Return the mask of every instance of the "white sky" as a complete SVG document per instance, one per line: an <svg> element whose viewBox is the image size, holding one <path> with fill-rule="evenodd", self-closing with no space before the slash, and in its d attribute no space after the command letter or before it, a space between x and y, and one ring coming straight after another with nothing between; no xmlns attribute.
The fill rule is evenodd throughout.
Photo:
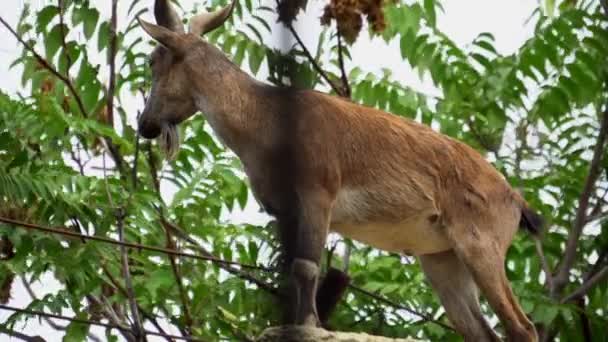
<svg viewBox="0 0 608 342"><path fill-rule="evenodd" d="M513 0L508 1L490 0L443 0L444 13L438 13L437 23L440 29L444 32L460 46L467 46L480 32L491 32L496 39L495 46L499 53L511 54L533 33L533 23L524 24L538 4L537 1ZM350 50L354 60L346 64L348 69L357 66L366 71L379 72L383 68L390 68L397 80L426 93L436 94L437 90L427 81L420 81L416 75L400 57L398 42L394 42L387 47L381 39L371 40L364 34ZM8 31L0 26L0 90L15 94L20 89L20 70L16 68L9 71L9 66L18 56L21 49ZM327 0L310 1L307 15L300 19L296 28L301 35L306 45L312 50L316 49L316 39L320 30L318 19ZM261 223L268 217L257 212L257 207L252 201L244 211L232 213L225 218L234 222ZM3 0L0 16L15 27L25 0ZM34 319L24 328L24 332L41 335L51 341L59 340L60 336L44 323L40 324ZM13 299L8 305L25 306L31 299L17 280L13 290ZM44 283L33 284L34 289L41 297L50 288L57 288L57 283L50 277L46 277ZM92 0L103 17L108 17L110 10L110 0ZM134 113L141 105L141 99L123 97L127 107ZM31 0L26 2L31 4L33 8L41 8L49 4L56 4L56 1L44 0ZM119 13L126 13L130 1L119 1ZM181 0L184 9L190 10L197 1ZM273 7L274 0L261 0L263 5ZM7 313L0 311L0 322L9 317ZM288 34L280 30L276 30L272 37L278 38L280 34ZM104 56L92 56L101 62ZM152 21L151 14L144 16ZM150 8L154 1L148 0ZM0 333L0 340L6 340ZM103 332L97 335L103 338ZM172 192L172 188L165 191ZM263 76L257 79L264 80Z"/></svg>

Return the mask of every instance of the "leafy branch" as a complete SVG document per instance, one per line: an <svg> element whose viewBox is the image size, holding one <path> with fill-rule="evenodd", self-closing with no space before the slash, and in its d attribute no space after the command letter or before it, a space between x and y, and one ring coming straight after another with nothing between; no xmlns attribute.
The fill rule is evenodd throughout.
<svg viewBox="0 0 608 342"><path fill-rule="evenodd" d="M87 117L88 115L81 98L68 76L63 75L52 66L47 60L37 53L35 49L25 42L19 34L0 16L0 22L18 41L25 49L31 53L40 64L43 67L60 80L67 86L70 92L74 98L83 117Z"/></svg>

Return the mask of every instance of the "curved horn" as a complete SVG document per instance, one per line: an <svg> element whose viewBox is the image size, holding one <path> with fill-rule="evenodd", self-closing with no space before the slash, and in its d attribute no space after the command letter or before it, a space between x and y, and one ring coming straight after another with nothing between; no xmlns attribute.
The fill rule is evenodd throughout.
<svg viewBox="0 0 608 342"><path fill-rule="evenodd" d="M180 18L173 7L168 0L156 0L154 7L154 13L157 24L178 33L184 33L184 26L182 23Z"/></svg>
<svg viewBox="0 0 608 342"><path fill-rule="evenodd" d="M202 13L190 19L189 28L190 33L197 35L205 34L222 25L227 19L230 15L236 3L236 0L232 0L232 2L224 7L220 9L213 12L207 13Z"/></svg>

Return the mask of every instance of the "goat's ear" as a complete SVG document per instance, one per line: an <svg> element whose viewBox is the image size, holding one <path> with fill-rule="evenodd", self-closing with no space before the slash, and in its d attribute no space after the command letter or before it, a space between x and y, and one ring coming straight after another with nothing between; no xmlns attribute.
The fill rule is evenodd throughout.
<svg viewBox="0 0 608 342"><path fill-rule="evenodd" d="M235 5L237 0L232 0L231 3L220 9L213 12L207 13L202 13L190 19L189 28L189 32L198 36L209 32L222 25L230 16Z"/></svg>
<svg viewBox="0 0 608 342"><path fill-rule="evenodd" d="M184 42L180 36L180 34L174 32L164 27L147 22L143 20L138 17L137 19L141 27L155 40L177 55L182 55L185 53L185 49Z"/></svg>
<svg viewBox="0 0 608 342"><path fill-rule="evenodd" d="M173 7L168 0L156 0L154 7L154 13L157 24L178 33L184 33L184 26L180 18Z"/></svg>

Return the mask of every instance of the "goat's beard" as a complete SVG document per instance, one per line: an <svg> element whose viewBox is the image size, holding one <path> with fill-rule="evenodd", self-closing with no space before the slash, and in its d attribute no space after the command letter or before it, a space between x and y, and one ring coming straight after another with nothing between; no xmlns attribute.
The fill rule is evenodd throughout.
<svg viewBox="0 0 608 342"><path fill-rule="evenodd" d="M161 133L158 139L159 146L165 155L166 160L174 160L177 155L180 146L180 142L178 130L176 125L166 123L161 126Z"/></svg>

